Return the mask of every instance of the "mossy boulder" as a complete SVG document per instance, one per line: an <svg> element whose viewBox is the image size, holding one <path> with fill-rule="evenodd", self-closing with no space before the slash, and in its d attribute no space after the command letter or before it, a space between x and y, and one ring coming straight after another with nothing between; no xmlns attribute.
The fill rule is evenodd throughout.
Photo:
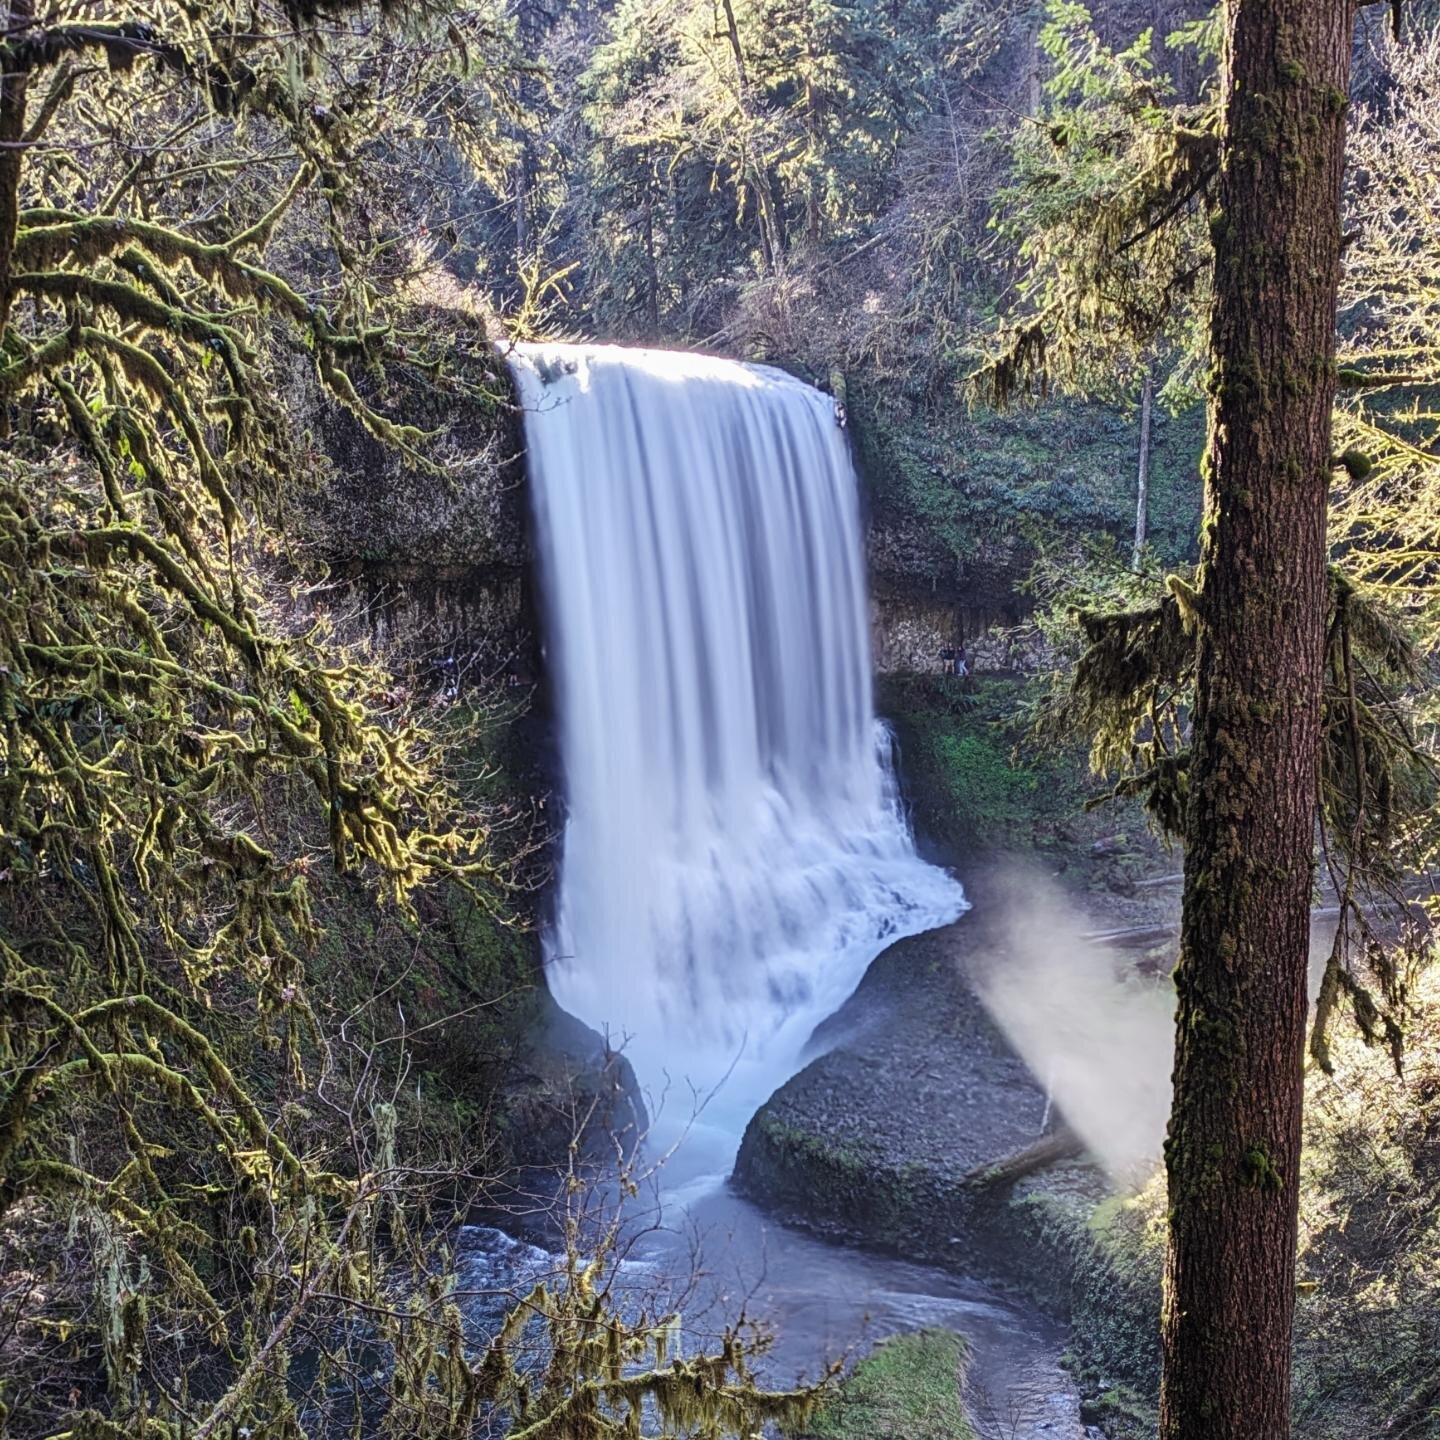
<svg viewBox="0 0 1440 1440"><path fill-rule="evenodd" d="M970 915L949 927L900 941L878 957L852 999L821 1030L828 1049L772 1095L746 1128L733 1176L738 1189L805 1228L919 1259L944 1262L973 1258L981 1214L990 1202L974 1173L1041 1134L1046 1114L1045 1094L995 1027L964 974L959 955L980 923Z"/></svg>

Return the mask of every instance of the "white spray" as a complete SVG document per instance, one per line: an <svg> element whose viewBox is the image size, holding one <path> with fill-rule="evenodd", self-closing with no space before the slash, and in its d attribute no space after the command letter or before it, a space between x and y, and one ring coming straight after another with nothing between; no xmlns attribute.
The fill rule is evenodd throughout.
<svg viewBox="0 0 1440 1440"><path fill-rule="evenodd" d="M1170 1105L1174 996L1169 984L1141 980L1122 956L1082 937L1084 927L1069 899L1038 875L1023 874L1012 888L1025 899L1008 910L995 951L970 958L968 969L988 1010L1068 1121L1116 1183L1123 1186L1148 1175L1160 1152Z"/></svg>

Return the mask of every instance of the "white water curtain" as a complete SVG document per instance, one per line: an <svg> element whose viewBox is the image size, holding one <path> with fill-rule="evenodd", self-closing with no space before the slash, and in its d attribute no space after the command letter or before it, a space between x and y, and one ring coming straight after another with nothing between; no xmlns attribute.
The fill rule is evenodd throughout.
<svg viewBox="0 0 1440 1440"><path fill-rule="evenodd" d="M708 1086L735 1061L755 1079L776 1083L792 1070L813 1026L847 997L872 957L894 939L951 920L965 905L957 882L917 858L897 797L886 734L873 715L866 595L856 482L844 434L828 397L777 370L696 355L595 346L522 346L511 361L522 401L546 616L547 658L557 697L567 805L556 919L548 944L551 988L564 1007L626 1042L643 1081L658 1086L662 1074Z"/></svg>

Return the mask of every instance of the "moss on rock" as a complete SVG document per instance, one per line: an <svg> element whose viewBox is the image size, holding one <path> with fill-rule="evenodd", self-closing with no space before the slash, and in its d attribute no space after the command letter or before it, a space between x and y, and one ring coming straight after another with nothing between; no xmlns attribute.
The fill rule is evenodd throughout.
<svg viewBox="0 0 1440 1440"><path fill-rule="evenodd" d="M1071 1322L1072 1332L1067 1362L1084 1397L1083 1418L1102 1427L1112 1440L1143 1440L1155 1432L1160 1362L1159 1325L1163 1238L1155 1193L1132 1200L1109 1197L1097 1202L1097 1180L1084 1166L1066 1166L1020 1184L995 1219L996 1255L1045 1308Z"/></svg>
<svg viewBox="0 0 1440 1440"><path fill-rule="evenodd" d="M805 1440L976 1440L962 1396L970 1350L963 1336L946 1330L929 1330L891 1338L862 1360L805 1431Z"/></svg>
<svg viewBox="0 0 1440 1440"><path fill-rule="evenodd" d="M905 595L950 601L973 619L1016 621L1029 609L1022 587L1037 552L1036 535L1106 533L1127 542L1134 527L1134 476L1138 458L1139 420L1117 407L1063 398L1007 412L915 411L857 387L848 408L870 509L868 556L873 588L882 596ZM1178 416L1159 416L1154 429L1150 462L1150 542L1167 564L1192 557L1201 513L1197 459L1203 447L1203 410L1195 406Z"/></svg>
<svg viewBox="0 0 1440 1440"><path fill-rule="evenodd" d="M742 1141L734 1173L736 1186L779 1214L813 1231L921 1259L946 1263L973 1256L980 1216L992 1200L970 1182L973 1172L1039 1135L1045 1114L1045 1095L993 1023L958 964L965 946L986 933L980 907L950 927L898 941L877 958L855 995L819 1032L833 1046L778 1090L753 1117Z"/></svg>
<svg viewBox="0 0 1440 1440"><path fill-rule="evenodd" d="M1087 809L1101 788L1089 771L1082 745L1040 749L1028 731L1041 681L991 673L964 680L947 675L886 675L877 682L877 707L895 729L901 774L916 831L925 843L957 863L1000 854L1042 862L1052 874L1064 874L1067 886L1126 892L1136 875L1156 867L1161 847L1149 834L1137 802L1127 800Z"/></svg>

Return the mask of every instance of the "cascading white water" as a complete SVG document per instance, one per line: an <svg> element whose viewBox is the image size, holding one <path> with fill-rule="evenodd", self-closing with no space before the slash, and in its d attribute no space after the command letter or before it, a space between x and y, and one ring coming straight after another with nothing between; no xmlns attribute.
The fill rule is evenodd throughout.
<svg viewBox="0 0 1440 1440"><path fill-rule="evenodd" d="M522 402L547 624L547 655L556 687L567 804L556 920L549 941L550 985L561 1006L619 1038L646 1085L688 1081L704 1091L730 1071L724 1090L739 1124L793 1069L814 1025L847 998L873 956L894 939L949 921L965 907L959 884L917 857L896 793L887 733L873 715L866 599L855 475L830 399L778 370L690 354L596 346L521 346L511 361Z"/></svg>

